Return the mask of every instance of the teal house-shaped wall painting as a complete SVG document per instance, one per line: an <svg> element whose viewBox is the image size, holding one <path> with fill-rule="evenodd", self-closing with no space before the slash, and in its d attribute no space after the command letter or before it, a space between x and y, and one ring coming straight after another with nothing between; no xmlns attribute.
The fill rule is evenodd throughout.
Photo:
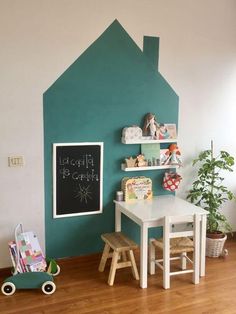
<svg viewBox="0 0 236 314"><path fill-rule="evenodd" d="M114 204L115 192L120 189L120 181L127 174L121 170L120 165L124 158L133 155L137 155L140 151L140 145L125 145L121 143L121 134L124 127L137 124L142 126L144 115L148 112L155 113L159 122L172 123L178 124L178 96L158 71L158 60L159 38L153 37L144 37L144 47L143 52L127 33L116 19L104 32L53 84L44 94L44 143L45 165L45 219L46 241L46 254L50 257L60 257L81 255L101 251L102 245L100 238L101 233L114 231ZM103 191L103 212L99 214L53 219L52 203L53 198L52 159L52 143L77 143L80 142L104 142ZM133 172L132 176L146 175L152 179L154 195L158 195L168 193L161 188L163 171L149 171L147 172ZM138 238L139 229L127 220L123 222L127 232L135 238Z"/></svg>

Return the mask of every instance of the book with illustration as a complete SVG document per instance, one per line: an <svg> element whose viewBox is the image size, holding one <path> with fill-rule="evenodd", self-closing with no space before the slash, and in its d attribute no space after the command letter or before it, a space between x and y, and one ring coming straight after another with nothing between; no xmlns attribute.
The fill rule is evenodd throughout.
<svg viewBox="0 0 236 314"><path fill-rule="evenodd" d="M122 189L124 193L124 200L127 201L138 200L151 199L152 197L152 181L150 178L144 177L134 177L132 178L128 177L124 177L122 181Z"/></svg>
<svg viewBox="0 0 236 314"><path fill-rule="evenodd" d="M31 272L40 271L46 271L47 264L44 255L40 246L38 240L37 236L31 231L29 232L25 232L18 234L15 241L10 241L8 244L10 255L14 269L17 267L17 273ZM17 240L17 245L15 244Z"/></svg>

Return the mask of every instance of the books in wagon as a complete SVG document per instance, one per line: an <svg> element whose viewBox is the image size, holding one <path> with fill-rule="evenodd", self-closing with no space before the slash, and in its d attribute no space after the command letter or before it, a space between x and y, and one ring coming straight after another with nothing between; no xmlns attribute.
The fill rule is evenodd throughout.
<svg viewBox="0 0 236 314"><path fill-rule="evenodd" d="M19 251L19 260L17 272L28 272L41 271L45 271L47 266L45 258L40 246L36 235L31 231L25 232L18 235L16 240L18 245ZM9 248L11 255L12 262L14 267L16 267L17 261L17 254L16 243L13 241L9 243Z"/></svg>

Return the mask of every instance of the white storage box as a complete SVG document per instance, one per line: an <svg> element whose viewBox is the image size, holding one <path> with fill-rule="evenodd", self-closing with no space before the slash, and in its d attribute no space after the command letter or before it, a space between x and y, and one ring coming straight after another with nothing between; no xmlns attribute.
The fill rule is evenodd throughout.
<svg viewBox="0 0 236 314"><path fill-rule="evenodd" d="M142 129L140 127L136 126L132 126L130 127L125 127L122 131L122 138L125 140L132 140L141 139L142 137Z"/></svg>

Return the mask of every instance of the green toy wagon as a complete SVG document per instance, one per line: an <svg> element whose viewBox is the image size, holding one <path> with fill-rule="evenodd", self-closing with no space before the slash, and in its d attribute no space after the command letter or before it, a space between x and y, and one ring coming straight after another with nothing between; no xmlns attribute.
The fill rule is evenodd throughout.
<svg viewBox="0 0 236 314"><path fill-rule="evenodd" d="M5 279L3 284L2 285L1 290L4 295L11 295L15 293L16 289L40 289L46 294L52 294L54 293L56 289L56 285L53 281L53 276L49 274L46 272L26 272L24 273L20 273L9 277Z"/></svg>
<svg viewBox="0 0 236 314"><path fill-rule="evenodd" d="M15 242L9 242L9 248L11 257L13 265L13 269L12 273L13 275L5 279L1 287L2 294L9 296L14 294L17 289L40 289L46 294L52 294L55 292L56 288L53 277L60 273L60 268L54 260L50 260L46 261L43 255L37 239L33 232L23 232L22 224L18 224L15 229Z"/></svg>

